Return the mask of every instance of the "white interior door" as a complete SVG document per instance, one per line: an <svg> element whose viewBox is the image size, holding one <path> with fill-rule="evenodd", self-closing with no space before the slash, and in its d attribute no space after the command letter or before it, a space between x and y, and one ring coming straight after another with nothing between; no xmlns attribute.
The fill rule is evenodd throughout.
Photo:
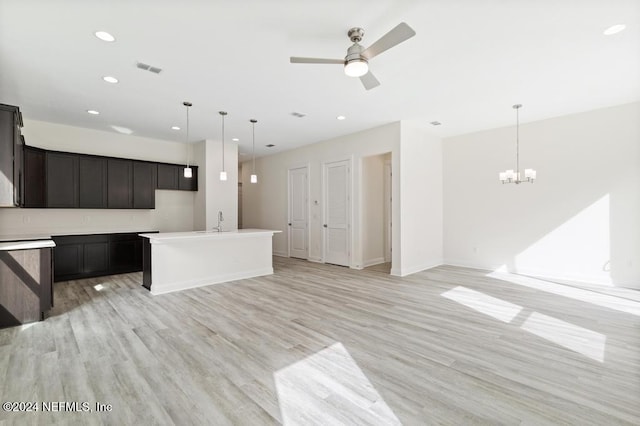
<svg viewBox="0 0 640 426"><path fill-rule="evenodd" d="M350 160L344 160L324 164L324 201L325 211L324 215L325 221L323 225L325 229L324 242L324 262L345 266L350 266L350 249L351 243L350 220Z"/></svg>
<svg viewBox="0 0 640 426"><path fill-rule="evenodd" d="M307 188L308 172L307 167L289 169L289 221L288 226L289 256L297 258L308 259L308 199Z"/></svg>

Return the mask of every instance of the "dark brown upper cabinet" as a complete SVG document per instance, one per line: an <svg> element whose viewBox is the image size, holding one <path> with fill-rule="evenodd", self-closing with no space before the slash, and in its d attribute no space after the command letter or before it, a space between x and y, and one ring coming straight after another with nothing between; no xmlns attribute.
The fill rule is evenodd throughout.
<svg viewBox="0 0 640 426"><path fill-rule="evenodd" d="M178 189L188 191L197 191L198 185L198 166L190 166L192 169L192 177L188 178L184 177L184 171L183 173L184 166L179 166L179 179L178 177L179 182Z"/></svg>
<svg viewBox="0 0 640 426"><path fill-rule="evenodd" d="M107 159L102 157L90 156L79 156L79 208L107 208Z"/></svg>
<svg viewBox="0 0 640 426"><path fill-rule="evenodd" d="M107 185L108 201L108 208L113 209L129 209L133 207L133 160L107 158L108 173Z"/></svg>
<svg viewBox="0 0 640 426"><path fill-rule="evenodd" d="M197 191L198 185L197 187L198 166L190 166L193 170L193 178L185 178L183 170L185 165L167 164L159 163L157 166L157 189L180 190L193 191Z"/></svg>
<svg viewBox="0 0 640 426"><path fill-rule="evenodd" d="M42 208L46 206L46 151L24 145L23 156L24 182L23 187L22 206L30 208Z"/></svg>
<svg viewBox="0 0 640 426"><path fill-rule="evenodd" d="M155 206L156 170L156 163L133 161L133 208L140 209L153 209Z"/></svg>
<svg viewBox="0 0 640 426"><path fill-rule="evenodd" d="M0 207L11 207L21 205L23 172L22 167L22 157L23 139L21 135L22 117L18 107L9 105L0 104Z"/></svg>
<svg viewBox="0 0 640 426"><path fill-rule="evenodd" d="M46 171L47 207L54 208L75 208L79 207L79 199L78 158L78 154L55 152L48 151L46 154Z"/></svg>
<svg viewBox="0 0 640 426"><path fill-rule="evenodd" d="M179 189L179 166L172 164L157 164L157 189L162 189L175 190Z"/></svg>

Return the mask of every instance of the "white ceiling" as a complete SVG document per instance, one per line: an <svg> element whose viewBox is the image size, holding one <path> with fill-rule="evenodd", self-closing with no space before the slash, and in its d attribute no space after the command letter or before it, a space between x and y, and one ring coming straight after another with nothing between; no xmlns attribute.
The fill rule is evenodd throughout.
<svg viewBox="0 0 640 426"><path fill-rule="evenodd" d="M249 152L251 143L250 117L258 120L256 127L257 153L261 156L403 119L443 122L441 126L428 128L442 137L513 124L515 119L511 104L522 103L521 118L524 122L640 100L640 0L359 0L247 0L225 1L199 0L75 0L0 0L0 103L19 105L27 118L110 131L112 125L128 128L136 135L184 142L185 113L182 101L192 101L190 140L220 139L220 110L228 110L226 140L240 138L240 151ZM341 66L289 64L289 56L342 58L350 44L345 32L355 25L366 29L362 45L367 46L403 20L417 32L417 36L373 59L370 66L382 85L366 92L358 80L345 76ZM164 69L159 76L135 68L137 60ZM105 30L117 37L116 43L104 43L93 35L96 30ZM603 30L621 22L628 28L619 34L604 37ZM116 86L101 81L104 75L116 76L120 81ZM308 113L304 119L291 116L293 111ZM85 113L88 108L102 112L97 117ZM182 126L182 131L169 130L172 125ZM348 117L342 122L335 119L339 114Z"/></svg>

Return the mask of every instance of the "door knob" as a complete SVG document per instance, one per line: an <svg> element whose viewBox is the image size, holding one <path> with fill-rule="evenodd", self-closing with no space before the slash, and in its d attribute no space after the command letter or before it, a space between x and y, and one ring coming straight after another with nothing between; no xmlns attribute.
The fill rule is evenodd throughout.
<svg viewBox="0 0 640 426"><path fill-rule="evenodd" d="M323 227L326 228L327 228L327 224L324 224Z"/></svg>
<svg viewBox="0 0 640 426"><path fill-rule="evenodd" d="M288 222L288 226L291 226L293 224L289 223Z"/></svg>

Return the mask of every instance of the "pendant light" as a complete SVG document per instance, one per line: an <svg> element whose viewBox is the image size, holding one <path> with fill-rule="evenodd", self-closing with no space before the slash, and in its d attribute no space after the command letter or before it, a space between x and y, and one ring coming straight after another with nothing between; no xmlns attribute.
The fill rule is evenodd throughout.
<svg viewBox="0 0 640 426"><path fill-rule="evenodd" d="M511 169L499 173L499 178L502 183L512 183L519 184L525 182L533 183L538 173L532 169L525 169L524 174L524 180L521 180L519 165L519 110L522 106L520 103L512 106L516 111L516 166L515 171Z"/></svg>
<svg viewBox="0 0 640 426"><path fill-rule="evenodd" d="M227 174L225 170L225 166L224 147L224 129L225 117L228 113L224 111L219 111L220 116L221 114L222 124L222 170L220 173L220 180L222 181L226 181L227 179Z"/></svg>
<svg viewBox="0 0 640 426"><path fill-rule="evenodd" d="M255 125L258 121L254 119L249 119L252 124L253 147L252 149L253 163L252 173L250 178L250 182L253 183L257 183L257 176L255 172Z"/></svg>
<svg viewBox="0 0 640 426"><path fill-rule="evenodd" d="M192 178L192 169L190 166L190 155L189 132L189 109L193 103L186 101L182 103L186 108L186 139L185 141L187 145L187 159L186 166L183 171L185 178Z"/></svg>

